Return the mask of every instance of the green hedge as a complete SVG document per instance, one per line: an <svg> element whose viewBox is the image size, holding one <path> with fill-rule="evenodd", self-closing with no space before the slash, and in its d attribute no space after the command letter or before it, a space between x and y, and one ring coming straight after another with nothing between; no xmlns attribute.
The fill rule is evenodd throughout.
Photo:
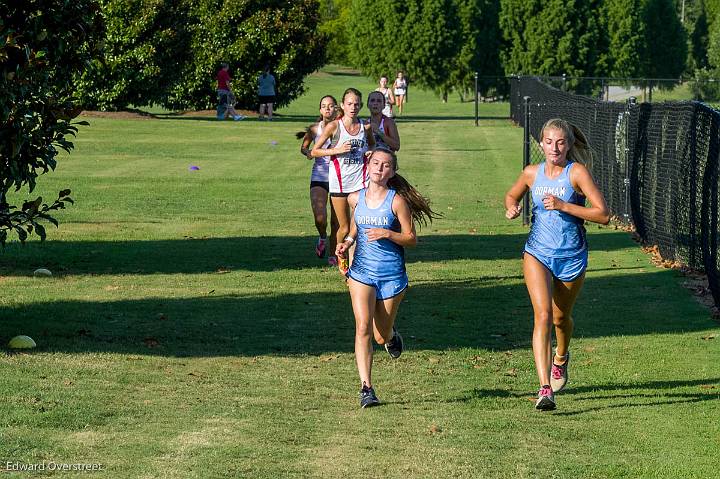
<svg viewBox="0 0 720 479"><path fill-rule="evenodd" d="M0 141L0 243L4 244L8 230L15 229L22 241L34 230L44 239L44 228L34 221L39 217L55 222L45 214L50 210L63 206L62 201L49 206L43 204L41 198L26 203L17 210L6 203L6 192L11 189L19 190L25 186L32 193L39 175L56 169L58 149L69 151L74 147L68 137L78 131L71 121L80 111L73 97L72 77L99 54L103 29L102 20L97 3L93 0L75 0L71 2L55 0L25 0L21 2L4 2L0 6ZM66 200L70 190L63 190L59 197Z"/></svg>
<svg viewBox="0 0 720 479"><path fill-rule="evenodd" d="M278 107L287 104L302 93L304 78L324 63L325 36L316 31L319 19L317 0L267 0L263 1L215 0L103 0L101 4L107 27L104 58L96 62L77 80L78 90L85 107L97 109L115 109L156 104L172 109L205 109L214 107L216 100L214 78L221 62L229 63L239 107L256 108L257 78L266 64L271 65L278 84Z"/></svg>

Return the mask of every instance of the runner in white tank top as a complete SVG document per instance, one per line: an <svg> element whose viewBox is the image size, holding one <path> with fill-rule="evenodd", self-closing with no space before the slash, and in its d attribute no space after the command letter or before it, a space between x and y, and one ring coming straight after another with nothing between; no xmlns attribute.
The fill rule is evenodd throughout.
<svg viewBox="0 0 720 479"><path fill-rule="evenodd" d="M328 178L330 157L325 156L314 159L311 175L311 184L314 182L321 182L326 183L330 180ZM320 120L315 127L316 131L316 134L314 138L314 143L317 143L322 133L323 129L324 121ZM329 139L321 148L326 148L331 144Z"/></svg>
<svg viewBox="0 0 720 479"><path fill-rule="evenodd" d="M337 232L337 219L332 208L330 219L331 231L328 245L327 230L328 219L327 214L327 207L329 188L328 182L329 156L312 157L310 147L312 143L319 145L323 148L328 148L330 140L320 143L320 138L326 126L334 120L337 112L337 102L333 96L327 95L320 100L320 119L317 123L312 125L304 132L299 133L298 137L302 135L303 141L300 151L307 158L314 161L310 181L310 199L316 228L319 234L315 249L316 255L320 258L325 257L325 251L329 247L328 263L334 266L337 262L334 252Z"/></svg>
<svg viewBox="0 0 720 479"><path fill-rule="evenodd" d="M350 210L347 199L349 193L362 189L367 183L367 161L364 153L375 144L370 125L364 124L359 118L359 113L362 107L362 95L357 89L349 88L344 93L342 103L343 117L326 125L311 152L312 157L330 156L329 189L332 206L338 221L338 228L336 238L339 243L348 234L350 227ZM326 141L332 138L332 142L330 148L322 148ZM340 270L344 273L347 268L346 264L339 264Z"/></svg>
<svg viewBox="0 0 720 479"><path fill-rule="evenodd" d="M388 86L388 78L385 76L381 76L379 83L379 87L375 91L382 93L385 99L385 105L383 109L383 114L388 117L392 118L393 116L392 106L395 104L395 98L392 90Z"/></svg>
<svg viewBox="0 0 720 479"><path fill-rule="evenodd" d="M332 155L330 159L330 168L329 181L330 193L351 193L367 187L367 162L365 156L368 146L364 124L360 119L356 134L349 133L343 121L338 122L339 135L331 148L349 142L351 146L350 152Z"/></svg>
<svg viewBox="0 0 720 479"><path fill-rule="evenodd" d="M400 139L396 123L393 119L386 116L382 113L385 102L385 98L380 91L373 91L368 96L368 106L372 115L368 120L371 126L373 132L376 145L384 145L394 151L400 150Z"/></svg>

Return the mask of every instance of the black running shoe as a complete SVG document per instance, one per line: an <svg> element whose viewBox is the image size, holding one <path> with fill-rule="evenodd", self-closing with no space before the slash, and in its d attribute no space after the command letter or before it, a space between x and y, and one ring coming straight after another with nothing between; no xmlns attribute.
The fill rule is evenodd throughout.
<svg viewBox="0 0 720 479"><path fill-rule="evenodd" d="M398 332L393 325L393 334L390 340L385 343L385 349L393 359L399 358L403 351L404 344L403 339L399 332Z"/></svg>
<svg viewBox="0 0 720 479"><path fill-rule="evenodd" d="M363 385L363 386L360 392L360 402L361 408L373 407L381 403L380 402L375 393L374 388L370 387Z"/></svg>

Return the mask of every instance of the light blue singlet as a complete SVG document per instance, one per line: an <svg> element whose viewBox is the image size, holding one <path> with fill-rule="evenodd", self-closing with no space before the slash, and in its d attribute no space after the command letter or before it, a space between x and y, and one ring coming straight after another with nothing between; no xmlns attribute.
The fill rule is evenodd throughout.
<svg viewBox="0 0 720 479"><path fill-rule="evenodd" d="M566 202L585 206L585 197L574 190L570 180L570 170L575 162L569 161L561 173L556 179L548 179L545 174L545 163L540 164L531 191L533 201L531 230L524 250L538 258L567 258L576 257L587 250L587 244L583 219L555 210L546 210L542 200L546 194L550 194Z"/></svg>
<svg viewBox="0 0 720 479"><path fill-rule="evenodd" d="M357 235L356 248L351 267L351 277L360 281L363 276L375 280L385 280L406 277L404 254L404 248L388 239L382 239L375 241L367 241L367 230L373 228L383 228L398 232L400 231L400 224L392 210L392 203L397 191L390 189L381 205L373 209L368 207L366 203L366 188L359 192L358 202L354 213L354 217L357 228Z"/></svg>

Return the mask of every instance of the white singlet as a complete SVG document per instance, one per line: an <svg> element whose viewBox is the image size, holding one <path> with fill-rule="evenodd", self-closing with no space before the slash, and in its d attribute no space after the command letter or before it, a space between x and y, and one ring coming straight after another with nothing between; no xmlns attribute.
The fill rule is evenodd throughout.
<svg viewBox="0 0 720 479"><path fill-rule="evenodd" d="M360 126L357 135L351 135L346 129L344 123L341 118L338 122L339 133L337 141L330 148L335 148L350 140L352 148L349 152L344 154L331 156L330 161L329 188L329 193L350 193L357 191L366 187L368 182L367 161L365 157L365 153L368 148L363 121L359 120Z"/></svg>
<svg viewBox="0 0 720 479"><path fill-rule="evenodd" d="M394 93L396 96L399 95L404 95L406 94L407 84L406 80L404 78L400 81L396 78L393 85L394 87Z"/></svg>
<svg viewBox="0 0 720 479"><path fill-rule="evenodd" d="M387 117L383 114L379 125L378 126L378 131L384 135L386 134L384 127L385 119ZM378 133L374 133L374 138L376 145L382 145L386 147L389 147L386 143L382 141L381 137ZM372 120L373 119L369 118L367 123L371 124Z"/></svg>
<svg viewBox="0 0 720 479"><path fill-rule="evenodd" d="M330 157L326 156L315 158L311 174L311 182L321 182L325 183L328 182L328 177ZM313 141L317 144L323 130L323 122L321 119L316 126L316 135ZM327 149L330 143L329 138L324 145L320 146L320 148Z"/></svg>
<svg viewBox="0 0 720 479"><path fill-rule="evenodd" d="M391 118L393 117L392 109L392 105L390 103L390 90L391 89L387 88L383 91L379 89L376 91L379 91L384 95L385 99L385 105L382 111L383 115L384 115Z"/></svg>

